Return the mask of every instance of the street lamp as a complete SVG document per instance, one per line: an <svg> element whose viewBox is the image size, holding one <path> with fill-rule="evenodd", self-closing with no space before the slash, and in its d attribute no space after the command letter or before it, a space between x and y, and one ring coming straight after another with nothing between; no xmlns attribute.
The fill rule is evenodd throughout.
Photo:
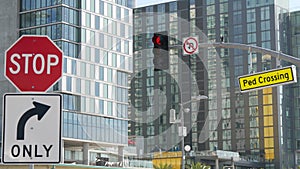
<svg viewBox="0 0 300 169"><path fill-rule="evenodd" d="M181 169L184 169L185 158L184 147L184 138L187 134L186 127L184 125L184 113L189 113L190 111L190 109L189 108L185 108L180 112L181 114L181 119L177 119L176 116L176 110L174 109L170 109L170 123L175 123L180 124L180 127L178 127L179 136L181 136L181 142L182 160L182 165ZM190 101L185 102L180 104L180 108L183 108L184 105L190 103L194 101L198 101L206 99L208 99L208 97L204 95L199 95L197 96L193 96Z"/></svg>

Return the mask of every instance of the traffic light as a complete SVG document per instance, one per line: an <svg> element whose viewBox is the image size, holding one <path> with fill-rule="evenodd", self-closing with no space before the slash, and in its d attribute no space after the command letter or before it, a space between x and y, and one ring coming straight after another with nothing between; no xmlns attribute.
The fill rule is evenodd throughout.
<svg viewBox="0 0 300 169"><path fill-rule="evenodd" d="M162 31L164 32L158 32L153 34L152 41L154 46L153 47L153 52L154 56L153 61L154 67L154 71L166 70L169 69L169 55L168 36L168 32L166 31Z"/></svg>

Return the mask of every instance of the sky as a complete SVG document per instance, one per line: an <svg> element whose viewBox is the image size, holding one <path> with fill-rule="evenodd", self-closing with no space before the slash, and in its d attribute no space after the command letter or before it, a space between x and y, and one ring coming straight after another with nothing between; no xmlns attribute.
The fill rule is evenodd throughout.
<svg viewBox="0 0 300 169"><path fill-rule="evenodd" d="M289 3L290 7L290 10L296 10L296 9L300 10L300 0L290 0L290 5ZM143 0L136 0L139 1L145 1Z"/></svg>
<svg viewBox="0 0 300 169"><path fill-rule="evenodd" d="M152 4L162 3L171 1L175 1L173 0L136 0L136 4L137 8L139 6L144 6Z"/></svg>
<svg viewBox="0 0 300 169"><path fill-rule="evenodd" d="M137 7L138 6L144 6L153 4L157 3L161 3L166 2L173 1L175 0L136 0ZM298 9L299 11L300 9L300 0L290 0L290 10L292 10L293 11Z"/></svg>

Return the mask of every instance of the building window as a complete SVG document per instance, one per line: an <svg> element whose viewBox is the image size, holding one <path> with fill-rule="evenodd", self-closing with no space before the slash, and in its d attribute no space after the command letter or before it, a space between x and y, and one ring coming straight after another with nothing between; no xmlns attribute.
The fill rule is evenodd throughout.
<svg viewBox="0 0 300 169"><path fill-rule="evenodd" d="M251 33L250 35L249 33L247 37L248 43L255 43L256 41L256 33Z"/></svg>
<svg viewBox="0 0 300 169"><path fill-rule="evenodd" d="M95 0L90 0L90 11L95 12ZM73 0L69 0L71 1Z"/></svg>
<svg viewBox="0 0 300 169"><path fill-rule="evenodd" d="M174 12L177 11L177 2L173 2L169 4L169 8L170 12Z"/></svg>
<svg viewBox="0 0 300 169"><path fill-rule="evenodd" d="M228 3L224 3L220 4L220 13L227 13L228 11Z"/></svg>
<svg viewBox="0 0 300 169"><path fill-rule="evenodd" d="M262 21L261 24L261 29L262 31L266 30L270 30L270 20L265 20L267 21Z"/></svg>
<svg viewBox="0 0 300 169"><path fill-rule="evenodd" d="M121 39L119 38L115 38L116 40L116 51L121 52Z"/></svg>
<svg viewBox="0 0 300 169"><path fill-rule="evenodd" d="M99 36L99 45L102 49L104 46L104 34L100 33Z"/></svg>
<svg viewBox="0 0 300 169"><path fill-rule="evenodd" d="M234 1L233 2L233 10L241 10L242 8L242 4L241 0L236 0Z"/></svg>
<svg viewBox="0 0 300 169"><path fill-rule="evenodd" d="M90 77L91 79L95 79L95 65L90 65Z"/></svg>
<svg viewBox="0 0 300 169"><path fill-rule="evenodd" d="M210 5L212 6L208 6L207 9L207 15L214 15L215 13L215 5Z"/></svg>
<svg viewBox="0 0 300 169"><path fill-rule="evenodd" d="M102 93L103 91L103 96L104 98L108 98L108 85L107 84L103 84L103 89Z"/></svg>
<svg viewBox="0 0 300 169"><path fill-rule="evenodd" d="M112 109L113 111L113 103L109 101L107 103L107 115L112 116L113 114Z"/></svg>
<svg viewBox="0 0 300 169"><path fill-rule="evenodd" d="M270 31L263 31L265 32L261 32L261 40L263 41L267 41L271 40L270 33Z"/></svg>
<svg viewBox="0 0 300 169"><path fill-rule="evenodd" d="M117 54L113 53L112 54L112 66L116 68L117 66Z"/></svg>
<svg viewBox="0 0 300 169"><path fill-rule="evenodd" d="M261 20L265 20L270 19L270 11L269 7L264 7L262 8L261 9Z"/></svg>
<svg viewBox="0 0 300 169"><path fill-rule="evenodd" d="M118 5L116 8L116 18L120 20L121 18L121 9Z"/></svg>
<svg viewBox="0 0 300 169"><path fill-rule="evenodd" d="M104 18L103 19L103 31L107 33L108 33L108 19Z"/></svg>
<svg viewBox="0 0 300 169"><path fill-rule="evenodd" d="M99 13L102 15L104 15L104 2L101 0L100 1L99 5L100 5L99 9Z"/></svg>
<svg viewBox="0 0 300 169"><path fill-rule="evenodd" d="M85 90L84 94L89 95L90 95L91 87L90 89L91 85L91 84L89 80L85 80Z"/></svg>
<svg viewBox="0 0 300 169"><path fill-rule="evenodd" d="M68 76L66 78L66 90L71 92L72 90L72 78Z"/></svg>
<svg viewBox="0 0 300 169"><path fill-rule="evenodd" d="M215 0L206 0L206 5L210 5L215 3Z"/></svg>
<svg viewBox="0 0 300 169"><path fill-rule="evenodd" d="M247 10L247 22L255 22L256 20L256 16L255 9L249 9L251 10Z"/></svg>
<svg viewBox="0 0 300 169"><path fill-rule="evenodd" d="M103 51L103 55L102 60L103 58L102 62L103 60L103 64L108 65L108 52L107 51Z"/></svg>
<svg viewBox="0 0 300 169"><path fill-rule="evenodd" d="M250 32L248 33L252 32L256 32L256 23L254 22L252 23L248 23L247 26L247 32Z"/></svg>
<svg viewBox="0 0 300 169"><path fill-rule="evenodd" d="M99 80L103 81L104 79L104 69L101 65L99 68Z"/></svg>
<svg viewBox="0 0 300 169"><path fill-rule="evenodd" d="M241 24L242 22L242 12L240 11L236 11L238 12L234 12L233 15L233 22L236 26L236 24Z"/></svg>
<svg viewBox="0 0 300 169"><path fill-rule="evenodd" d="M124 18L125 22L129 22L129 16L130 18L129 14L129 10L125 9L124 10Z"/></svg>
<svg viewBox="0 0 300 169"><path fill-rule="evenodd" d="M112 82L112 69L108 68L107 69L107 82Z"/></svg>
<svg viewBox="0 0 300 169"><path fill-rule="evenodd" d="M99 31L100 27L100 17L99 16L95 16L95 29L98 29Z"/></svg>
<svg viewBox="0 0 300 169"><path fill-rule="evenodd" d="M104 114L104 101L103 100L99 100L99 112L100 114Z"/></svg>
<svg viewBox="0 0 300 169"><path fill-rule="evenodd" d="M99 82L95 82L95 96L99 97L100 96L99 93L100 92L99 87L100 87Z"/></svg>
<svg viewBox="0 0 300 169"><path fill-rule="evenodd" d="M125 69L125 57L126 56L120 55L120 66L118 66L122 69Z"/></svg>
<svg viewBox="0 0 300 169"><path fill-rule="evenodd" d="M82 62L80 62L80 76L82 77L86 77L86 63Z"/></svg>
<svg viewBox="0 0 300 169"><path fill-rule="evenodd" d="M165 4L160 4L158 5L157 6L157 12L165 13Z"/></svg>
<svg viewBox="0 0 300 169"><path fill-rule="evenodd" d="M107 3L107 15L105 15L111 18L112 18L113 14L113 10L112 5L113 4Z"/></svg>

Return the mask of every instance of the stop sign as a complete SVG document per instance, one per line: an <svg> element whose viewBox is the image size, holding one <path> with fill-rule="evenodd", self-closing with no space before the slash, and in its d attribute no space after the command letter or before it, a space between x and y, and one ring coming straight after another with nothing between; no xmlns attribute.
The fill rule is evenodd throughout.
<svg viewBox="0 0 300 169"><path fill-rule="evenodd" d="M51 86L61 78L62 74L62 63L63 55L61 50L46 36L23 35L6 51L5 56L5 70L4 70L6 78L11 81L14 86L21 92L28 92L32 91L37 92L44 92L48 90Z"/></svg>

